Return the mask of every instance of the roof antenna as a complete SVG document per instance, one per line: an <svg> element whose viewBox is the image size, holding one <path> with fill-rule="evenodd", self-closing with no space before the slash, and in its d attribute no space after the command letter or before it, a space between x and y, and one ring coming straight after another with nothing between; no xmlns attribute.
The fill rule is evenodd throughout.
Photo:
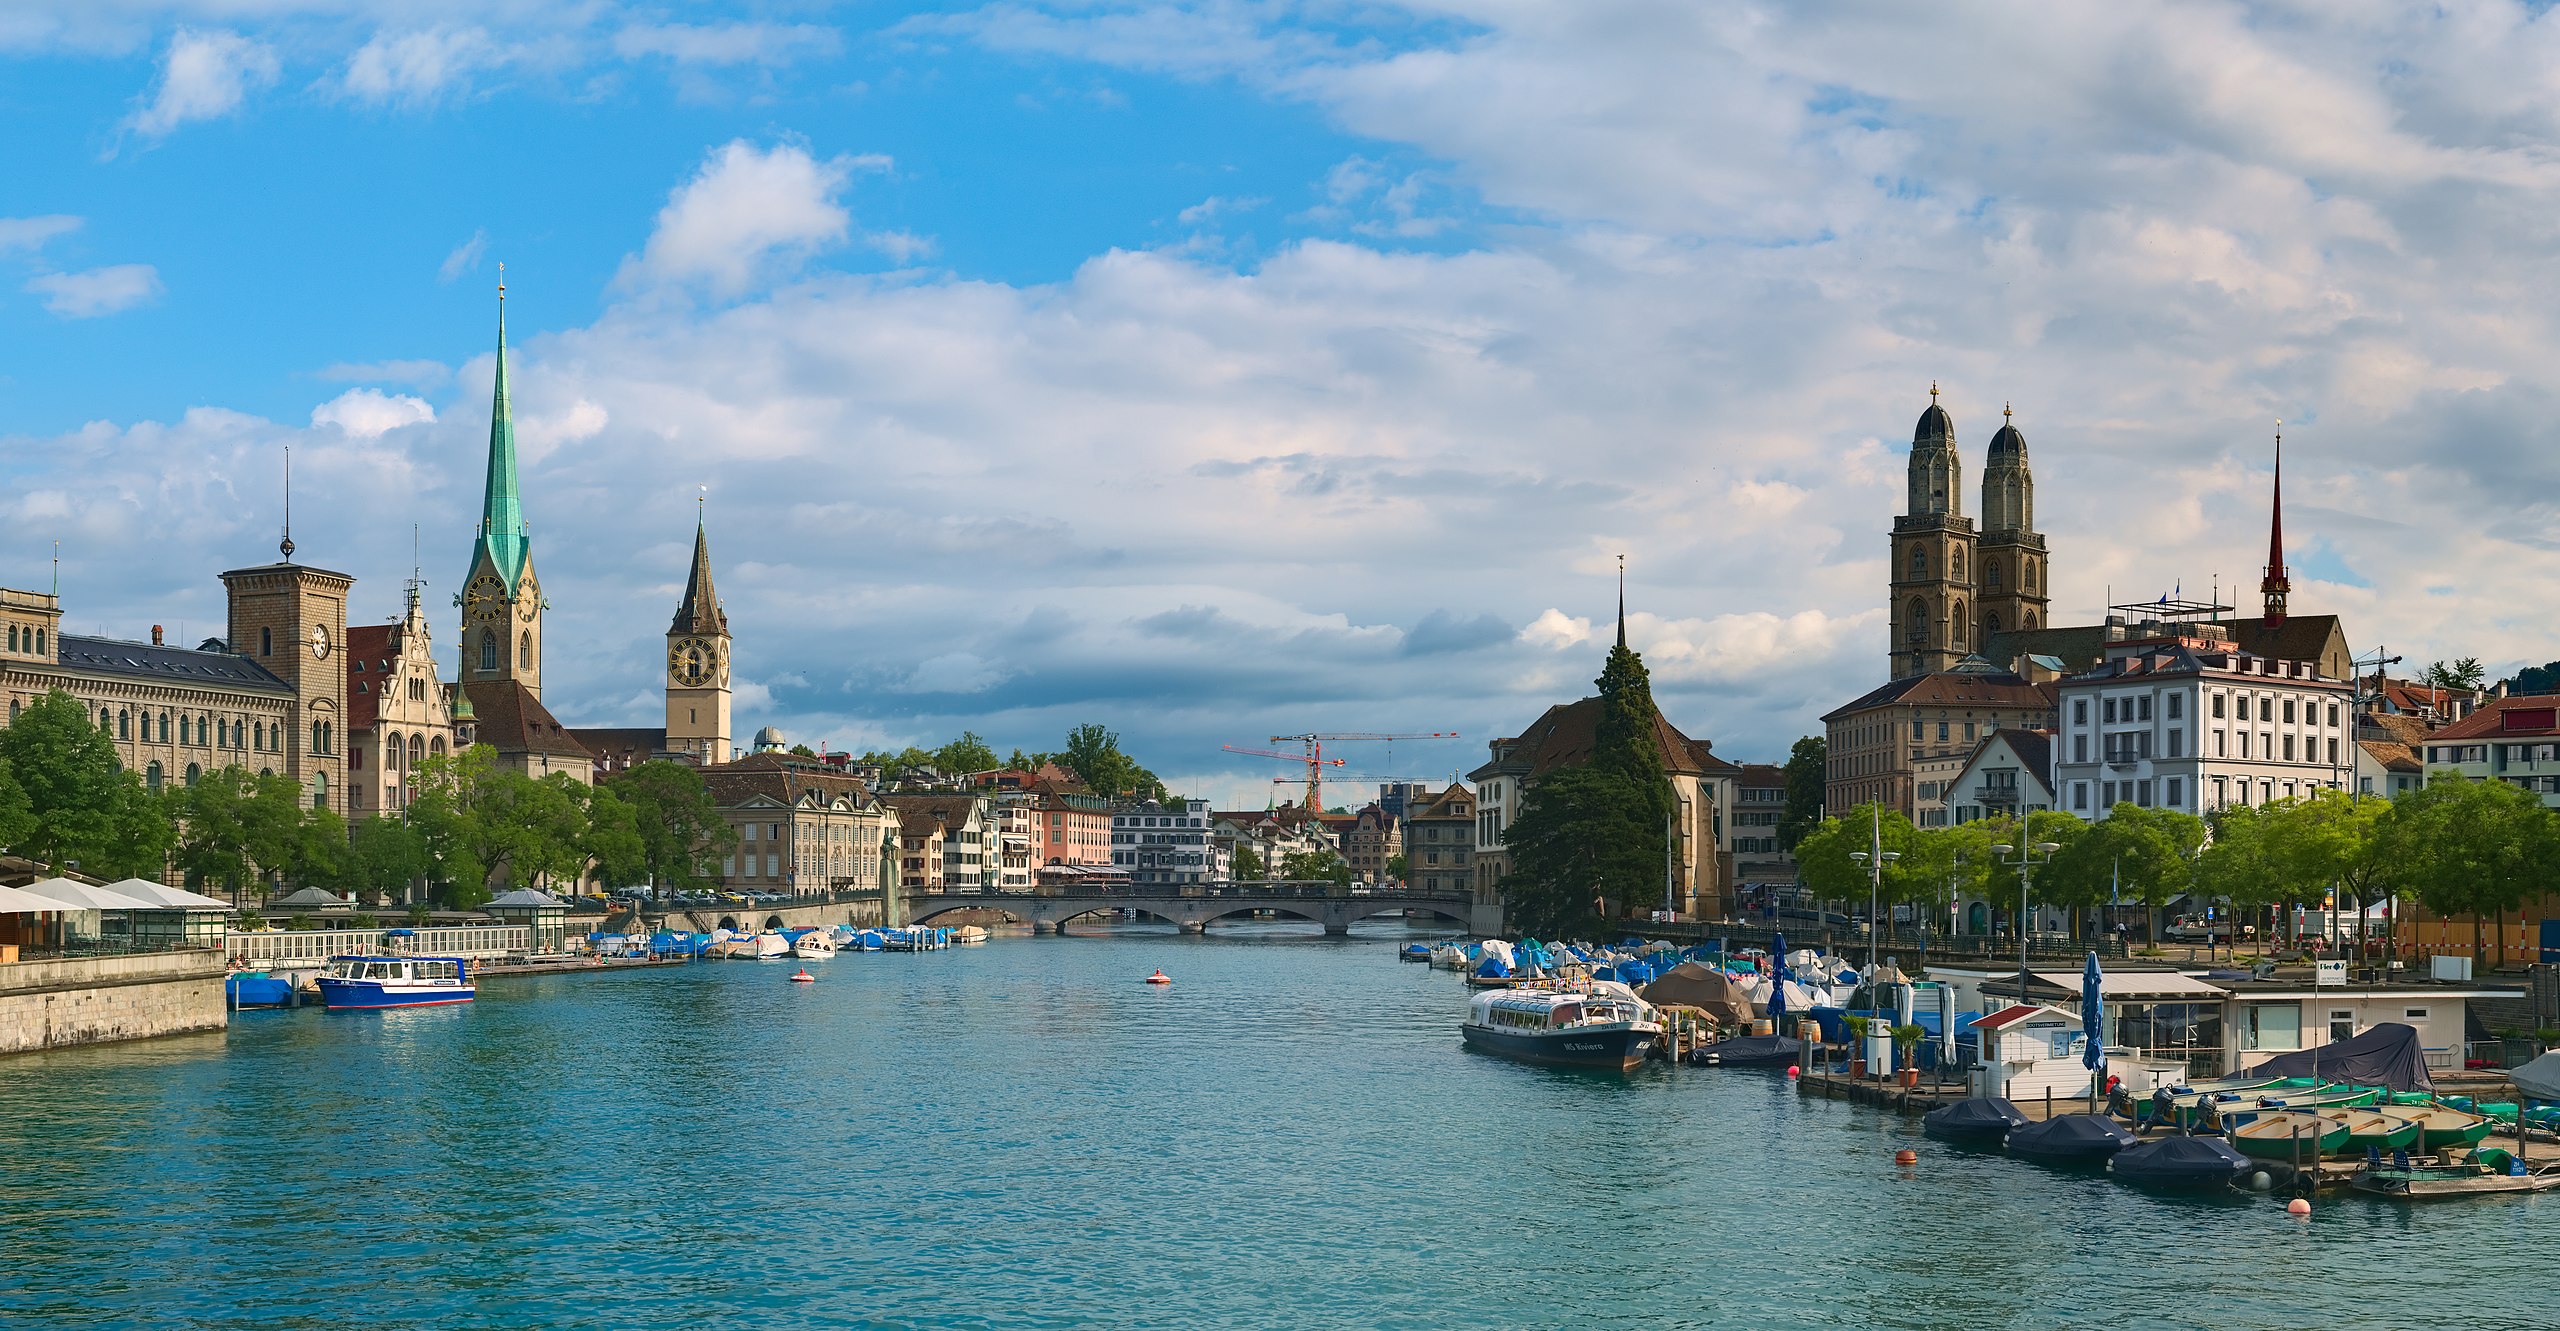
<svg viewBox="0 0 2560 1331"><path fill-rule="evenodd" d="M286 445L284 451L284 517L282 538L279 544L280 553L285 562L289 562L295 550L295 545L290 536L290 445Z"/></svg>
<svg viewBox="0 0 2560 1331"><path fill-rule="evenodd" d="M55 599L57 610L59 603L60 539L56 537L53 541L52 574L52 594Z"/></svg>
<svg viewBox="0 0 2560 1331"><path fill-rule="evenodd" d="M407 587L407 609L410 617L414 617L419 609L424 583L419 551L419 525L413 522L413 572Z"/></svg>

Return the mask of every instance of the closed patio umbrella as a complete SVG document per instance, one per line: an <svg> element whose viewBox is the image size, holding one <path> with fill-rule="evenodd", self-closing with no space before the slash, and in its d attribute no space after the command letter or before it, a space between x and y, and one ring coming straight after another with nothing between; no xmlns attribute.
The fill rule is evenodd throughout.
<svg viewBox="0 0 2560 1331"><path fill-rule="evenodd" d="M2100 1083L2106 1061L2103 1033L2102 973L2098 955L2093 949L2087 953L2083 979L2083 1027L2086 1038L2083 1056L2084 1066L2091 1070L2091 1112L2095 1113Z"/></svg>

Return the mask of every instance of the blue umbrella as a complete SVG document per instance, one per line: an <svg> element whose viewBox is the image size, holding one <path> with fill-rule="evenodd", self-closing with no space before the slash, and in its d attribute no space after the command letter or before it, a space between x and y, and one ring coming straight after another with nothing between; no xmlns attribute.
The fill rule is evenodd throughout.
<svg viewBox="0 0 2560 1331"><path fill-rule="evenodd" d="M2083 1027L2086 1039L2083 1056L2084 1066L2092 1071L2092 1113L2097 1095L2098 1074L2106 1062L2103 1033L2104 1015L2101 995L2102 975L2098 954L2092 949L2087 955L2083 978Z"/></svg>
<svg viewBox="0 0 2560 1331"><path fill-rule="evenodd" d="M1786 1012L1786 999L1784 987L1788 977L1783 932L1773 934L1772 953L1772 992L1770 1002L1770 1014L1773 1021L1773 1029L1783 1035L1783 1023Z"/></svg>

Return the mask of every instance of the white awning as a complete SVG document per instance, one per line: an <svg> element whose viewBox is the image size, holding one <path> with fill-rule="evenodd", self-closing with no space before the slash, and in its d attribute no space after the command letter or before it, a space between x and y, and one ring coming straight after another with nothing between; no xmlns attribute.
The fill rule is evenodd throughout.
<svg viewBox="0 0 2560 1331"><path fill-rule="evenodd" d="M160 910L159 903L141 899L111 889L57 877L28 884L22 891L57 903L52 909L101 910Z"/></svg>
<svg viewBox="0 0 2560 1331"><path fill-rule="evenodd" d="M174 909L237 911L237 907L230 902L139 878L130 878L107 885L109 889L138 899L155 903L161 908Z"/></svg>
<svg viewBox="0 0 2560 1331"><path fill-rule="evenodd" d="M19 888L0 887L0 915L64 912L75 908L48 897L40 896Z"/></svg>

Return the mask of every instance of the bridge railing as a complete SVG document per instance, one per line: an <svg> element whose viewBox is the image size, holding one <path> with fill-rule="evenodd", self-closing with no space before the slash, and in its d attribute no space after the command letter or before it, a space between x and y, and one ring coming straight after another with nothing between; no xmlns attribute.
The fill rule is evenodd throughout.
<svg viewBox="0 0 2560 1331"><path fill-rule="evenodd" d="M1214 898L1286 900L1339 898L1362 899L1405 899L1440 902L1467 898L1466 891L1428 891L1406 887L1348 887L1327 881L1291 882L1254 881L1182 884L1014 889L948 889L910 892L911 897L975 897L1005 899L1035 899L1052 897L1165 899L1174 898Z"/></svg>

